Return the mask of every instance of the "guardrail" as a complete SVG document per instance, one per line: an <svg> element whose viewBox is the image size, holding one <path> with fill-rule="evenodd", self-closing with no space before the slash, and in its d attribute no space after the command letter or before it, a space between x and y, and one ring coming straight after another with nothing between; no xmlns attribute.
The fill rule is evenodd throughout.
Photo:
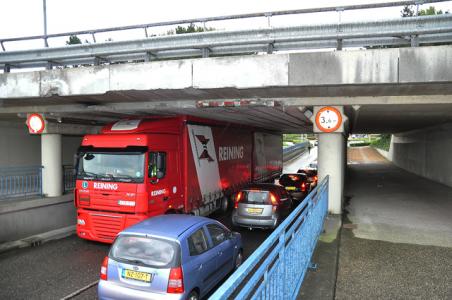
<svg viewBox="0 0 452 300"><path fill-rule="evenodd" d="M64 193L66 193L72 191L75 187L76 178L75 177L74 167L71 165L63 165L63 189Z"/></svg>
<svg viewBox="0 0 452 300"><path fill-rule="evenodd" d="M260 52L272 53L278 51L320 48L366 47L383 45L414 46L425 43L439 43L452 41L452 14L444 15L413 17L377 21L344 23L338 22L326 24L304 26L269 28L235 31L214 31L198 33L150 37L144 39L125 41L74 45L62 47L44 48L28 50L0 52L0 66L3 66L4 72L9 72L11 68L44 67L49 69L55 66L113 63L118 63L178 58L252 54ZM0 43L11 42L11 39L2 39ZM27 37L28 38L44 38L43 36ZM417 1L402 1L397 3L405 3ZM428 3L438 1L423 1Z"/></svg>
<svg viewBox="0 0 452 300"><path fill-rule="evenodd" d="M32 167L4 167L0 168L0 200L11 198L21 197L38 196L42 196L42 166L34 166Z"/></svg>
<svg viewBox="0 0 452 300"><path fill-rule="evenodd" d="M96 43L96 39L95 34L100 33L121 31L137 29L143 30L144 36L149 38L148 28L175 25L194 24L198 23L203 25L205 28L207 22L234 20L263 17L268 19L269 26L271 17L276 16L328 12L336 12L340 13L345 11L354 10L370 9L410 5L418 5L422 4L444 2L449 0L406 0L404 1L398 1L374 3L324 7L301 9L293 10L275 11L241 14L223 16L188 19L150 23L126 26L121 26L106 28L85 30L62 33L40 35L20 37L0 39L0 45L3 51L6 51L5 43L30 40L36 40L40 39L44 40L44 46L49 48L48 39L52 38L65 37L76 35L91 35L93 42Z"/></svg>
<svg viewBox="0 0 452 300"><path fill-rule="evenodd" d="M326 177L299 205L291 214L254 252L228 279L209 299L295 299L298 293L308 268L311 264L311 259L319 236L322 230L328 207L328 177Z"/></svg>
<svg viewBox="0 0 452 300"><path fill-rule="evenodd" d="M303 142L284 148L283 151L283 161L286 162L299 155L303 153L307 150L309 146L309 142Z"/></svg>

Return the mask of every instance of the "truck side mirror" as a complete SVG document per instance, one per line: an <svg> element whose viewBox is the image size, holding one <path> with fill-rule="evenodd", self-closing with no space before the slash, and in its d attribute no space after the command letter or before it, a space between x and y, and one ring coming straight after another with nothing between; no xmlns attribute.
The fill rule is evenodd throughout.
<svg viewBox="0 0 452 300"><path fill-rule="evenodd" d="M164 177L166 172L166 153L162 152L151 152L149 155L149 164L148 169L149 177L151 178L160 179Z"/></svg>
<svg viewBox="0 0 452 300"><path fill-rule="evenodd" d="M159 179L163 178L165 174L166 168L166 157L165 153L163 153L159 152L158 154L157 152L156 166L157 164L157 172L156 177Z"/></svg>

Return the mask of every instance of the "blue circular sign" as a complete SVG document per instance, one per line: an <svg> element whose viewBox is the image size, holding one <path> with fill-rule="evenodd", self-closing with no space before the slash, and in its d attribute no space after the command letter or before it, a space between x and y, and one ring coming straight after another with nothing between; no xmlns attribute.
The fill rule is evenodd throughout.
<svg viewBox="0 0 452 300"><path fill-rule="evenodd" d="M88 182L87 181L83 181L82 183L82 187L83 189L87 189L88 187Z"/></svg>

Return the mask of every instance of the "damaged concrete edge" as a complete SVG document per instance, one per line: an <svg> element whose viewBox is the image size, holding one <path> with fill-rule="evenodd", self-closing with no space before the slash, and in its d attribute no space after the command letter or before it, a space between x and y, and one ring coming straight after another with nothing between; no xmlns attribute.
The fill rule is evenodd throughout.
<svg viewBox="0 0 452 300"><path fill-rule="evenodd" d="M324 232L320 235L319 240L320 241L328 243L331 243L337 239L341 228L342 226L342 219L341 215L339 215L329 214L326 219L324 225Z"/></svg>
<svg viewBox="0 0 452 300"><path fill-rule="evenodd" d="M66 227L35 235L19 240L0 244L0 253L2 253L15 249L34 246L37 246L43 243L54 240L64 238L71 235L75 233L75 224L70 226Z"/></svg>

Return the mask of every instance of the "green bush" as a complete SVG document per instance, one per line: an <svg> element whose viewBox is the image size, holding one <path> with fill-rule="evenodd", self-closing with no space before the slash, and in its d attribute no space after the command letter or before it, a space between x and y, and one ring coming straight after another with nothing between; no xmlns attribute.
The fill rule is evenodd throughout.
<svg viewBox="0 0 452 300"><path fill-rule="evenodd" d="M391 140L391 135L389 134L382 134L379 139L376 140L371 143L371 144L373 147L381 149L385 151L389 151Z"/></svg>
<svg viewBox="0 0 452 300"><path fill-rule="evenodd" d="M357 142L359 143L354 143L350 144L350 147L359 147L368 146L372 143L368 142Z"/></svg>

